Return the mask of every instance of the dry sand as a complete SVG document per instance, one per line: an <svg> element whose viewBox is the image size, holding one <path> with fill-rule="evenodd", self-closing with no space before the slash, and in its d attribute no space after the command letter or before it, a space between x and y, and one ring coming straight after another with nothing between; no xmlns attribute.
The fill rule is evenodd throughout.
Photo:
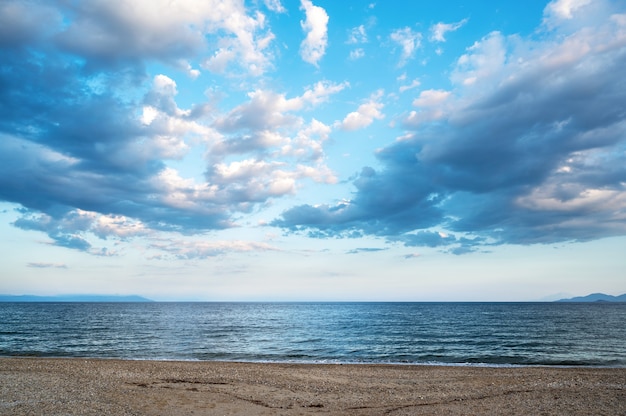
<svg viewBox="0 0 626 416"><path fill-rule="evenodd" d="M626 415L626 368L566 368L530 367L508 368L368 365L321 365L194 362L134 361L79 359L0 358L0 415L308 415L313 414L348 415Z"/></svg>

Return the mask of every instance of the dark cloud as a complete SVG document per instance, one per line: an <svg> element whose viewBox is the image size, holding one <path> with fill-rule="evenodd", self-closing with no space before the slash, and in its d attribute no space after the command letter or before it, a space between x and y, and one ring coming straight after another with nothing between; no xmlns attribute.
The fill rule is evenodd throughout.
<svg viewBox="0 0 626 416"><path fill-rule="evenodd" d="M403 120L409 135L377 153L382 169L365 168L353 183L357 191L350 200L334 205L302 205L287 210L272 224L296 231L321 232L328 236L357 232L376 235L411 246L445 247L454 253L460 254L493 244L525 244L588 240L626 233L626 79L622 76L626 62L626 19L607 14L592 28L586 27L562 37L557 33L548 33L544 42L522 44L519 38L511 39L507 59L501 59L508 40L498 33L491 34L468 50L452 76L456 86L452 94L439 94L437 102L418 101L420 107ZM444 238L437 230L454 232Z"/></svg>
<svg viewBox="0 0 626 416"><path fill-rule="evenodd" d="M87 251L91 248L91 244L78 234L73 234L71 229L67 229L60 221L56 221L49 217L24 216L14 222L14 225L19 228L26 230L44 231L54 241L53 245L62 247L75 249L83 251Z"/></svg>
<svg viewBox="0 0 626 416"><path fill-rule="evenodd" d="M21 228L46 232L57 245L84 250L92 249L83 233L94 232L105 239L109 229L95 229L93 218L89 226L78 227L72 219L83 210L101 215L131 217L152 229L188 232L231 227L231 213L263 199L246 200L247 195L237 195L186 182L166 169L165 160L178 158L186 136L198 134L183 124L206 117L213 109L207 104L201 103L186 111L179 110L175 101L175 83L167 77L157 78L150 89L144 67L151 59L179 67L181 58L192 56L206 46L203 22L211 21L215 26L212 30L219 31L221 12L202 6L203 16L189 16L183 7L175 7L170 15L152 14L154 10L141 10L129 2L127 11L114 3L95 1L74 3L22 2L8 1L0 5L0 177L0 199L16 203L25 208L23 217L14 223ZM145 124L138 115L146 105L154 107L164 120ZM235 2L224 7L238 13L244 11ZM170 129L178 123L183 125L177 132Z"/></svg>

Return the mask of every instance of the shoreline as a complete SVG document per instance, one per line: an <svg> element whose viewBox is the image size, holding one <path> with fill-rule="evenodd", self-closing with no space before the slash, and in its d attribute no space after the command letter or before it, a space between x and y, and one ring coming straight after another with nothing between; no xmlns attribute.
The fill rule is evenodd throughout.
<svg viewBox="0 0 626 416"><path fill-rule="evenodd" d="M0 355L0 359L31 359L54 360L77 360L145 362L202 363L260 364L295 365L315 366L319 365L360 366L407 366L479 368L564 368L597 369L626 369L626 364L611 365L605 364L536 364L500 363L466 362L415 362L351 361L329 360L251 360L206 359L163 358L139 358L96 356L74 356L34 355Z"/></svg>
<svg viewBox="0 0 626 416"><path fill-rule="evenodd" d="M543 366L497 367L465 365L364 364L260 363L224 361L175 361L78 358L0 357L0 415L53 414L82 415L173 415L184 414L207 415L298 415L319 414L342 415L497 414L521 415L534 414L563 415L626 415L626 367L565 367Z"/></svg>
<svg viewBox="0 0 626 416"><path fill-rule="evenodd" d="M626 363L613 365L605 364L577 364L573 363L559 364L547 364L536 363L530 364L508 363L464 362L441 362L437 361L419 362L385 361L352 361L330 360L251 360L209 359L205 360L194 358L148 358L138 357L134 358L107 356L98 357L94 356L44 355L0 355L0 359L31 359L54 360L82 360L123 361L189 363L218 363L251 364L309 365L314 366L319 365L390 366L456 367L479 368L573 368L622 369L626 370Z"/></svg>

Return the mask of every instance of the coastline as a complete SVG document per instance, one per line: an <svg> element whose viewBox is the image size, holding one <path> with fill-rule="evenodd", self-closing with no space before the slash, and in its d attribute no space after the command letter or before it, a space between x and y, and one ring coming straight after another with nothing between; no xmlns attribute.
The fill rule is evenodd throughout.
<svg viewBox="0 0 626 416"><path fill-rule="evenodd" d="M0 362L0 415L52 414L81 415L176 415L183 414L206 415L300 415L317 414L340 415L500 414L517 415L537 414L558 415L626 415L626 367L461 366L366 364L251 363L214 361L165 361L70 358L1 357Z"/></svg>

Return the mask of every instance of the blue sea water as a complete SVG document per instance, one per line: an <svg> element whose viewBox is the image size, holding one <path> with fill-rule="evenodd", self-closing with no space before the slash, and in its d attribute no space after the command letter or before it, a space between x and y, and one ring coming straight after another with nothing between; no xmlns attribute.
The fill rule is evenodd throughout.
<svg viewBox="0 0 626 416"><path fill-rule="evenodd" d="M626 303L263 303L0 303L0 356L85 357L132 359L211 360L273 362L450 364L455 365L525 365L626 366Z"/></svg>

